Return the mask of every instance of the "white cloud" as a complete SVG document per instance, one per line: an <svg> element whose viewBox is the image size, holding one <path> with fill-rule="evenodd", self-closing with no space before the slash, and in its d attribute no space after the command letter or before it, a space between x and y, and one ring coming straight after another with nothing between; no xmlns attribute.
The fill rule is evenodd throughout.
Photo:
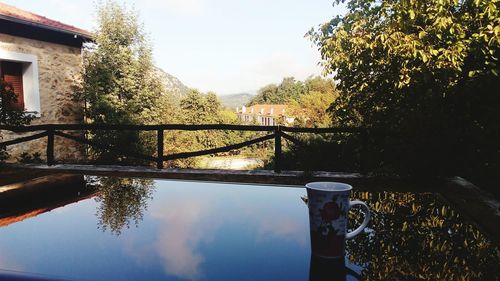
<svg viewBox="0 0 500 281"><path fill-rule="evenodd" d="M204 225L204 219L209 211L210 207L208 201L200 199L189 199L187 200L168 200L165 204L169 208L160 208L153 210L153 217L159 219L160 223L160 232L157 243L157 248L159 256L163 259L164 265L164 269L167 274L194 281L200 279L203 275L201 269L201 265L205 260L201 252L197 249L200 242L208 237L215 230L213 225Z"/></svg>
<svg viewBox="0 0 500 281"><path fill-rule="evenodd" d="M203 267L206 257L203 248L213 242L222 235L221 230L223 225L233 225L240 226L243 220L247 226L241 229L243 238L246 231L253 236L253 230L257 231L255 238L255 243L267 243L271 241L287 240L303 247L307 244L308 232L303 230L308 228L295 218L291 218L289 213L283 213L279 205L270 205L264 201L256 202L252 200L246 200L241 190L221 188L214 188L213 192L196 197L196 189L186 189L183 185L167 188L180 188L161 198L157 198L151 206L151 217L158 222L159 229L156 241L151 244L162 262L165 273L172 276L193 281L201 280L205 277ZM135 247L144 245L130 243L130 250L125 253L133 253ZM298 198L294 193L293 199Z"/></svg>
<svg viewBox="0 0 500 281"><path fill-rule="evenodd" d="M272 239L276 239L278 236L280 239L291 240L302 246L305 246L307 242L307 234L304 230L302 225L300 225L297 221L292 219L285 216L277 218L275 216L271 219L262 214L263 219L259 221L258 230L258 238L261 240Z"/></svg>
<svg viewBox="0 0 500 281"><path fill-rule="evenodd" d="M303 80L312 75L321 75L323 69L316 64L319 60L319 55L314 49L306 56L298 57L291 53L287 52L277 52L261 58L255 61L239 62L237 61L232 65L233 71L228 71L225 69L212 69L212 71L197 71L197 68L183 76L178 77L186 84L204 91L212 90L222 95L246 92L254 93L260 88L268 84L273 83L277 84L281 82L284 77L293 77L299 80Z"/></svg>

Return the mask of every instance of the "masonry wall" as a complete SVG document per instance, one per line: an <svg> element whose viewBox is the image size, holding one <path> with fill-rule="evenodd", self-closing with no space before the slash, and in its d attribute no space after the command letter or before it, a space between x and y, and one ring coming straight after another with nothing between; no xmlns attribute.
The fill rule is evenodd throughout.
<svg viewBox="0 0 500 281"><path fill-rule="evenodd" d="M41 116L34 119L31 124L64 123L81 123L83 120L83 105L75 102L72 98L73 88L79 79L79 75L82 63L81 49L58 44L28 39L4 34L0 34L0 49L5 51L29 54L37 56L38 61ZM54 149L56 161L75 161L83 158L84 151L82 146L70 140L60 138L56 136ZM32 141L8 147L7 150L11 157L8 162L14 161L23 152L27 152L31 153L38 152L42 153L42 159L46 158L46 138ZM18 134L14 135L5 131L1 131L5 141L20 136L29 135L34 133Z"/></svg>

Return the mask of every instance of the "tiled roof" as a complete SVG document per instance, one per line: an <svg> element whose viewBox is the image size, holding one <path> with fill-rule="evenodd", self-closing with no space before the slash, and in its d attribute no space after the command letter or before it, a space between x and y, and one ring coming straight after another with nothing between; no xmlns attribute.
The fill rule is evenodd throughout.
<svg viewBox="0 0 500 281"><path fill-rule="evenodd" d="M89 39L93 37L93 35L91 32L69 25L53 20L47 18L43 16L39 15L26 11L20 9L0 2L0 16L6 19L10 19L22 22L28 24L35 25L46 28L69 33L73 33Z"/></svg>
<svg viewBox="0 0 500 281"><path fill-rule="evenodd" d="M241 113L253 115L263 115L274 116L285 115L287 107L287 105L279 104L258 104L248 107L244 107L245 112L243 112L243 106L242 108L238 108L238 112L236 112L241 114Z"/></svg>
<svg viewBox="0 0 500 281"><path fill-rule="evenodd" d="M63 206L76 202L94 197L96 193L92 193L87 195L75 198L73 198L59 202L53 204L46 207L42 207L34 210L30 210L26 212L22 212L21 214L17 214L1 218L0 219L0 228L18 222L37 216L43 213L48 212Z"/></svg>

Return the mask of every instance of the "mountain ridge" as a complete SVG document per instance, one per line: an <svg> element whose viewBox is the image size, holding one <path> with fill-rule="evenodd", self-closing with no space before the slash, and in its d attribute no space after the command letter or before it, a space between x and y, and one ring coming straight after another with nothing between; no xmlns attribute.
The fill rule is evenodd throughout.
<svg viewBox="0 0 500 281"><path fill-rule="evenodd" d="M162 83L166 90L166 94L170 94L174 102L178 104L183 97L185 97L189 89L189 87L184 84L176 77L168 73L159 67L155 67L155 73Z"/></svg>
<svg viewBox="0 0 500 281"><path fill-rule="evenodd" d="M230 109L235 110L236 107L240 107L246 105L255 95L248 93L235 93L237 94L221 95L217 95L218 98L222 105Z"/></svg>

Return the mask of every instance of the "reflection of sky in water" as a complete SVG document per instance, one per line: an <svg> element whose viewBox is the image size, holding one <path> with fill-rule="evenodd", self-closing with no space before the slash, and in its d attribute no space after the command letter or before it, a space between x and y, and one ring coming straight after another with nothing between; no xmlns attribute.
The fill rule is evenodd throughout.
<svg viewBox="0 0 500 281"><path fill-rule="evenodd" d="M170 181L155 181L155 190L138 228L133 224L118 235L97 228L99 219L95 215L100 203L92 199L85 200L0 228L0 270L12 270L89 280L187 280L191 281L218 280L309 280L310 247L307 206L299 198L307 192L301 188ZM375 280L391 276L395 279L415 280L422 274L428 274L423 280L455 280L473 272L480 274L486 273L485 277L470 280L491 280L491 276L500 276L500 251L471 225L463 222L462 218L437 196L428 194L375 192L371 193L355 191L352 197L367 201L372 210L372 221L365 233L348 242L348 257L355 263L347 263L352 273L363 273L367 279ZM356 212L350 214L351 224L355 224ZM357 280L354 276L348 275L344 280ZM454 278L435 278L440 274Z"/></svg>
<svg viewBox="0 0 500 281"><path fill-rule="evenodd" d="M149 202L148 210L138 228L123 229L122 235L117 237L96 228L95 212L97 203L93 200L85 200L0 229L0 268L68 277L107 280L152 280L156 279L187 280L307 280L309 271L309 242L307 209L298 196L305 194L303 189L168 181L157 181L153 200Z"/></svg>
<svg viewBox="0 0 500 281"><path fill-rule="evenodd" d="M290 247L300 255L308 252L307 214L305 206L301 206L298 195L302 193L301 189L269 188L257 188L253 186L239 186L233 187L203 183L190 183L162 182L159 188L168 188L170 192L158 193L150 208L152 217L158 220L160 231L156 242L158 254L162 259L165 272L170 275L191 280L198 280L207 277L214 279L234 278L241 279L240 274L246 265L250 279L255 270L253 262L263 263L273 259L289 260L291 257L283 257L283 251ZM290 260L300 262L300 258ZM285 206L296 206L289 209Z"/></svg>

